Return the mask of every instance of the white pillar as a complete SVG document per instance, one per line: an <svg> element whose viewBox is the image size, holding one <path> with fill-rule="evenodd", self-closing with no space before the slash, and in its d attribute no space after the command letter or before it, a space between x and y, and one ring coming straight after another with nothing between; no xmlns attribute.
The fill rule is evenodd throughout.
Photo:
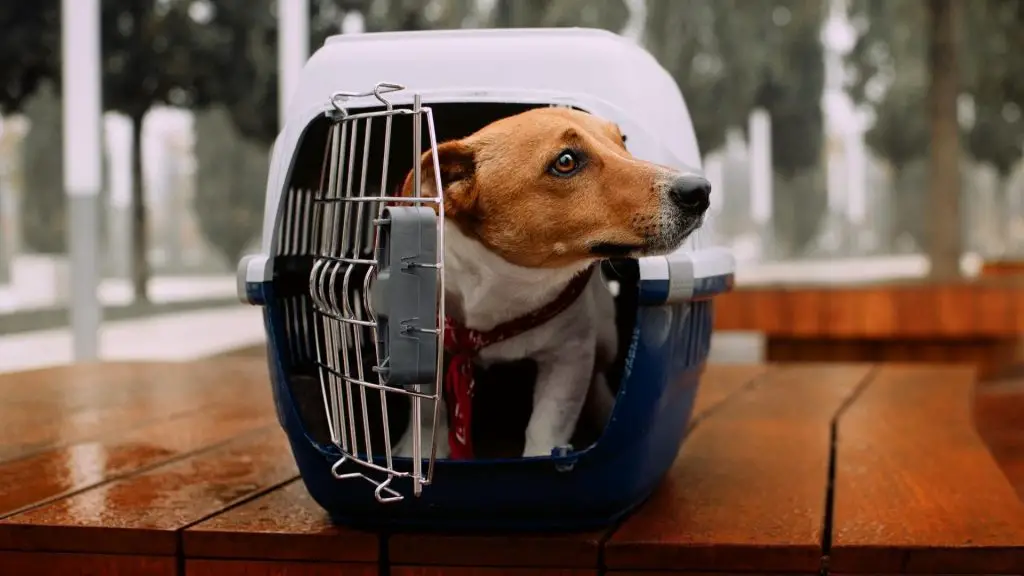
<svg viewBox="0 0 1024 576"><path fill-rule="evenodd" d="M62 32L63 138L64 184L68 200L68 228L67 241L70 254L70 313L73 338L73 355L76 361L89 361L97 358L101 310L97 296L99 273L98 226L99 194L102 183L102 119L100 49L100 0L62 0L61 9Z"/></svg>
<svg viewBox="0 0 1024 576"><path fill-rule="evenodd" d="M279 69L279 129L284 129L287 106L297 86L300 73L309 55L309 0L278 0L278 47Z"/></svg>
<svg viewBox="0 0 1024 576"><path fill-rule="evenodd" d="M768 224L772 216L772 191L774 174L772 165L771 122L769 114L764 109L756 109L749 115L749 140L750 170L751 218L755 225L760 227Z"/></svg>
<svg viewBox="0 0 1024 576"><path fill-rule="evenodd" d="M341 28L341 33L345 35L363 33L365 30L365 21L361 12L357 11L348 11L342 19Z"/></svg>

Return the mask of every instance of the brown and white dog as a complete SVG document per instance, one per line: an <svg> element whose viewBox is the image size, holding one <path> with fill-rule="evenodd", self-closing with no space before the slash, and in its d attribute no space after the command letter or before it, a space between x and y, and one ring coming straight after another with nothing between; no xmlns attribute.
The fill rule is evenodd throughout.
<svg viewBox="0 0 1024 576"><path fill-rule="evenodd" d="M701 225L709 203L710 185L704 178L637 159L628 152L620 127L596 116L567 108L538 108L494 122L466 138L441 144L437 147L445 210L446 349L465 361L449 364L445 377L447 405L443 404L438 429L438 458L472 458L467 413L473 385L467 358L480 365L530 358L538 364L532 411L525 432L524 456L544 456L569 442L588 396L609 416L613 401L604 376L618 353L614 300L595 265L602 259L660 254L674 250ZM431 152L422 156L422 195L436 197ZM425 406L421 423L424 458L430 453L431 410ZM413 421L396 447L396 455L411 457ZM403 195L412 195L411 173L403 187Z"/></svg>

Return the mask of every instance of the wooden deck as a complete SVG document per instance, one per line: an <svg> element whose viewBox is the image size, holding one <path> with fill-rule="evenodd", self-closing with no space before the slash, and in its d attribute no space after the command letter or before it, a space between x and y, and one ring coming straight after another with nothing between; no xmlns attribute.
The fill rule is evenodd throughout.
<svg viewBox="0 0 1024 576"><path fill-rule="evenodd" d="M959 367L840 364L708 367L689 436L668 478L641 509L613 530L573 535L381 535L332 526L305 492L275 417L263 360L255 353L188 364L124 364L55 369L0 376L0 575L63 575L318 576L327 574L429 576L636 574L1019 574L1024 572L1024 505L1015 490L1024 487L1024 386L988 387L974 403L973 371Z"/></svg>

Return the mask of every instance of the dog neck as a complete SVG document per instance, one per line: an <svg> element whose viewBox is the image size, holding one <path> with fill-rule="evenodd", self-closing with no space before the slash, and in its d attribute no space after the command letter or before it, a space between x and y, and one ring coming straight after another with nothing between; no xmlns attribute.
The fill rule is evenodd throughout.
<svg viewBox="0 0 1024 576"><path fill-rule="evenodd" d="M503 322L529 314L555 299L566 287L575 275L586 268L589 262L582 262L577 266L547 269L522 267L511 263L489 250L480 242L464 234L452 222L445 222L445 314L468 328L485 331Z"/></svg>

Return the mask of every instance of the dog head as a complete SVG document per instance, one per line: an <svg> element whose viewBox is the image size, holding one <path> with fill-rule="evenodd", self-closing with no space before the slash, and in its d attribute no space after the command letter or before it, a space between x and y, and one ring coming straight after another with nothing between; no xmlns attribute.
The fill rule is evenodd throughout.
<svg viewBox="0 0 1024 576"><path fill-rule="evenodd" d="M603 258L660 254L674 250L700 225L709 206L710 184L703 178L637 159L626 150L625 139L617 125L586 113L564 108L537 108L490 124L466 138L440 144L437 149L437 163L444 192L445 217L467 235L511 263L527 267L562 267ZM435 197L434 160L429 151L421 157L421 195ZM402 195L413 196L412 172L403 183Z"/></svg>

